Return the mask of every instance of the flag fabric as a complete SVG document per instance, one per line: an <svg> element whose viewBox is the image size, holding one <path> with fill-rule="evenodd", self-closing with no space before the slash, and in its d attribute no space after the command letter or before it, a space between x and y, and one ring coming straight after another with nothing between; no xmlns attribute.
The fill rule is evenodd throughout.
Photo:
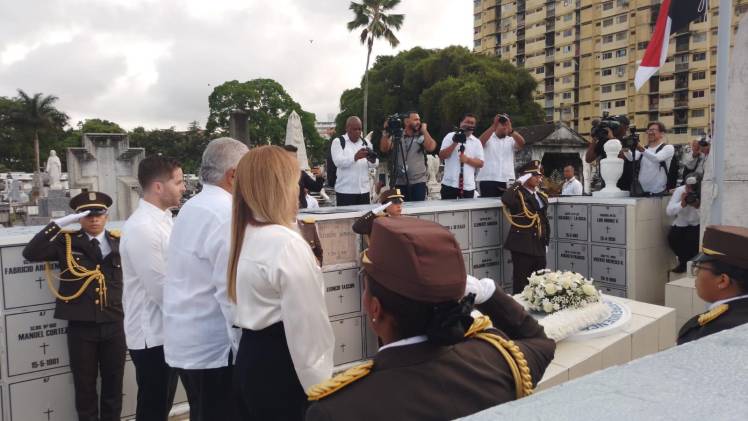
<svg viewBox="0 0 748 421"><path fill-rule="evenodd" d="M655 74L666 61L670 35L687 28L689 23L703 16L707 10L707 0L663 0L660 8L652 38L649 43L635 75L635 87L638 91L650 77Z"/></svg>

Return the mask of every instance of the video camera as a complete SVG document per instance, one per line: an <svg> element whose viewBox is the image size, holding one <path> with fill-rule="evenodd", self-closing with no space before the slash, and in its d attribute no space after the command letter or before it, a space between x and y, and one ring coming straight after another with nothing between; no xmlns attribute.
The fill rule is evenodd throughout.
<svg viewBox="0 0 748 421"><path fill-rule="evenodd" d="M608 138L608 134L607 129L610 129L613 134L621 127L622 123L619 118L619 116L610 116L608 111L604 111L602 117L596 124L593 121L593 126L591 131L591 135L599 142L605 142Z"/></svg>
<svg viewBox="0 0 748 421"><path fill-rule="evenodd" d="M640 139L639 135L635 126L629 127L630 135L621 140L622 146L631 150L635 149L639 143Z"/></svg>
<svg viewBox="0 0 748 421"><path fill-rule="evenodd" d="M404 127L403 122L404 117L403 114L397 113L387 117L386 130L393 139L400 139L402 136Z"/></svg>

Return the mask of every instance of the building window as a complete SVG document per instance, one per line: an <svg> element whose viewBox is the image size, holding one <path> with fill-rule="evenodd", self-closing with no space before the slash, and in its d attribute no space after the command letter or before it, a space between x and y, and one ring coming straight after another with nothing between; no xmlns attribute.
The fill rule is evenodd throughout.
<svg viewBox="0 0 748 421"><path fill-rule="evenodd" d="M693 91L692 94L692 98L703 98L705 95L705 91L701 90L697 91Z"/></svg>
<svg viewBox="0 0 748 421"><path fill-rule="evenodd" d="M569 14L563 16L563 21L566 22L571 21L573 18L573 13L569 13Z"/></svg>
<svg viewBox="0 0 748 421"><path fill-rule="evenodd" d="M607 27L613 25L614 19L612 18L607 18L609 19L604 19L602 22L602 26L605 27Z"/></svg>
<svg viewBox="0 0 748 421"><path fill-rule="evenodd" d="M601 88L601 93L608 93L612 92L613 85L603 85Z"/></svg>
<svg viewBox="0 0 748 421"><path fill-rule="evenodd" d="M612 74L612 68L601 69L601 75L604 76L611 76Z"/></svg>
<svg viewBox="0 0 748 421"><path fill-rule="evenodd" d="M612 51L610 51L602 54L602 59L611 59L613 55Z"/></svg>
<svg viewBox="0 0 748 421"><path fill-rule="evenodd" d="M677 128L673 128L672 133L675 134L686 134L688 130L688 128L686 127L675 127Z"/></svg>
<svg viewBox="0 0 748 421"><path fill-rule="evenodd" d="M700 52L702 53L694 53L693 56L693 60L694 62L698 61L702 61L706 59L706 53L704 52Z"/></svg>
<svg viewBox="0 0 748 421"><path fill-rule="evenodd" d="M625 76L626 70L626 65L616 66L616 73L618 77L622 77Z"/></svg>
<svg viewBox="0 0 748 421"><path fill-rule="evenodd" d="M624 82L620 82L615 84L615 90L618 91L622 91L626 90L626 83Z"/></svg>
<svg viewBox="0 0 748 421"><path fill-rule="evenodd" d="M695 32L697 33L693 33L691 37L692 42L696 43L700 42L704 42L706 39L706 33L704 32Z"/></svg>
<svg viewBox="0 0 748 421"><path fill-rule="evenodd" d="M572 35L572 29L568 29L564 31L563 34L564 37L568 37Z"/></svg>
<svg viewBox="0 0 748 421"><path fill-rule="evenodd" d="M625 107L626 103L626 101L624 100L616 100L615 103L615 107Z"/></svg>
<svg viewBox="0 0 748 421"><path fill-rule="evenodd" d="M667 75L665 76L661 76L660 79L661 83L663 81L667 81L672 80L674 79L674 75Z"/></svg>
<svg viewBox="0 0 748 421"><path fill-rule="evenodd" d="M605 35L602 37L602 41L604 44L613 42L614 37L611 33L610 35Z"/></svg>
<svg viewBox="0 0 748 421"><path fill-rule="evenodd" d="M694 109L696 110L692 110L691 115L693 117L704 117L705 115L705 109Z"/></svg>
<svg viewBox="0 0 748 421"><path fill-rule="evenodd" d="M572 62L570 61L567 61L563 62L563 67L565 68L570 67L572 66Z"/></svg>
<svg viewBox="0 0 748 421"><path fill-rule="evenodd" d="M545 70L543 66L536 68L535 73L538 74L543 74Z"/></svg>
<svg viewBox="0 0 748 421"><path fill-rule="evenodd" d="M623 49L616 50L616 56L617 58L624 57L627 55L627 51L626 48L621 48Z"/></svg>
<svg viewBox="0 0 748 421"><path fill-rule="evenodd" d="M617 0L616 2L618 7L622 7L622 8L630 6L629 5L629 0Z"/></svg>
<svg viewBox="0 0 748 421"><path fill-rule="evenodd" d="M643 41L645 42L639 42L637 45L638 50L644 50L646 49L648 45L648 41Z"/></svg>
<svg viewBox="0 0 748 421"><path fill-rule="evenodd" d="M476 48L481 46L481 39L479 39L474 41L474 47L476 47Z"/></svg>
<svg viewBox="0 0 748 421"><path fill-rule="evenodd" d="M694 72L692 75L692 80L702 80L706 78L706 74L705 71L701 71L697 72Z"/></svg>
<svg viewBox="0 0 748 421"><path fill-rule="evenodd" d="M618 23L622 23L627 22L628 15L627 14L624 14L617 16L616 21Z"/></svg>
<svg viewBox="0 0 748 421"><path fill-rule="evenodd" d="M571 99L572 95L572 93L570 92L565 92L562 94L562 98L565 99Z"/></svg>
<svg viewBox="0 0 748 421"><path fill-rule="evenodd" d="M604 101L600 103L600 106L602 110L607 110L611 108L612 103L609 101Z"/></svg>
<svg viewBox="0 0 748 421"><path fill-rule="evenodd" d="M619 41L627 39L628 32L626 31L622 31L615 34L616 40Z"/></svg>
<svg viewBox="0 0 748 421"><path fill-rule="evenodd" d="M705 130L701 128L692 128L691 131L691 135L694 136L705 136Z"/></svg>
<svg viewBox="0 0 748 421"><path fill-rule="evenodd" d="M562 81L564 82L562 83L570 83L572 79L571 76L567 76L563 77Z"/></svg>
<svg viewBox="0 0 748 421"><path fill-rule="evenodd" d="M562 48L563 52L564 53L568 53L572 51L572 47L571 45L567 45Z"/></svg>
<svg viewBox="0 0 748 421"><path fill-rule="evenodd" d="M613 9L614 5L614 2L612 1L607 1L603 3L602 6L603 11L605 11Z"/></svg>

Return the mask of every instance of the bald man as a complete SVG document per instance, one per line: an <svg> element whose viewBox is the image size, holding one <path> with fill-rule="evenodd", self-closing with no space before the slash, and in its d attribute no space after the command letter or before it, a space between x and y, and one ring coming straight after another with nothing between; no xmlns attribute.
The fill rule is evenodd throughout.
<svg viewBox="0 0 748 421"><path fill-rule="evenodd" d="M378 167L378 159L371 154L371 147L362 136L362 122L357 116L350 116L346 122L346 133L332 141L331 151L332 159L337 168L337 179L335 187L337 206L357 205L370 203L370 187L369 169Z"/></svg>

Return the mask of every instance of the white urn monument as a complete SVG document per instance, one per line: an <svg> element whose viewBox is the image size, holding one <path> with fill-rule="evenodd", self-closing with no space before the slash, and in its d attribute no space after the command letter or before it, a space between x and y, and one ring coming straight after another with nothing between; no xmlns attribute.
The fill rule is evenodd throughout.
<svg viewBox="0 0 748 421"><path fill-rule="evenodd" d="M604 198L608 198L625 197L629 196L629 192L619 189L616 185L623 173L624 161L618 155L622 147L621 142L617 139L610 139L605 143L604 148L607 157L599 161L601 176L605 183L605 187L601 190L593 193L593 197Z"/></svg>

